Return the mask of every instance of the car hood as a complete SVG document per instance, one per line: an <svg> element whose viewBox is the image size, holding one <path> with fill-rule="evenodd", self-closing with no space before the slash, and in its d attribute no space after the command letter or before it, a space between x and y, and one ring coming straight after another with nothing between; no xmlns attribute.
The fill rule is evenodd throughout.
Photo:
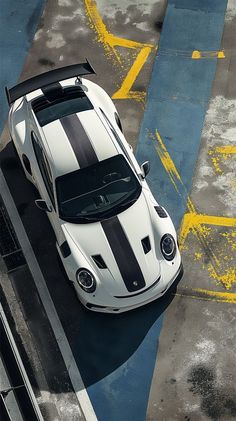
<svg viewBox="0 0 236 421"><path fill-rule="evenodd" d="M140 290L147 288L155 282L156 282L160 275L160 267L156 252L155 238L156 236L152 220L144 194L142 193L136 202L123 212L104 221L85 224L78 224L64 223L64 232L68 240L72 240L86 259L89 265L88 267L95 273L101 288L102 287L106 288L107 292L113 296L128 296Z"/></svg>

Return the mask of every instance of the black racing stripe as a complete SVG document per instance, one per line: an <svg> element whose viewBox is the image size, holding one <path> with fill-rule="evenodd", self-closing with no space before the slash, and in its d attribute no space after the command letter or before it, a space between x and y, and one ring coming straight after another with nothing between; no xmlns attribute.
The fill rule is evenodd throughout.
<svg viewBox="0 0 236 421"><path fill-rule="evenodd" d="M98 162L98 158L88 137L76 113L71 115L65 116L60 119L60 121L72 147L79 165L81 169L82 168L92 165Z"/></svg>
<svg viewBox="0 0 236 421"><path fill-rule="evenodd" d="M132 248L129 242L121 225L117 216L116 216L106 220L102 221L101 224L112 251L117 264L127 289L130 292L136 291L146 286L145 281L139 265Z"/></svg>

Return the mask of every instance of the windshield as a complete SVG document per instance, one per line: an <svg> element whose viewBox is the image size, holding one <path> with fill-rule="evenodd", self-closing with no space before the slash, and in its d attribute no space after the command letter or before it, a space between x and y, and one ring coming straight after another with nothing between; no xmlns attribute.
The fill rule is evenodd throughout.
<svg viewBox="0 0 236 421"><path fill-rule="evenodd" d="M70 222L75 222L80 223L92 221L97 221L114 215L124 210L137 200L141 192L141 186L137 178L134 174L123 155L116 155L93 165L56 178L56 184L59 212L61 218Z"/></svg>

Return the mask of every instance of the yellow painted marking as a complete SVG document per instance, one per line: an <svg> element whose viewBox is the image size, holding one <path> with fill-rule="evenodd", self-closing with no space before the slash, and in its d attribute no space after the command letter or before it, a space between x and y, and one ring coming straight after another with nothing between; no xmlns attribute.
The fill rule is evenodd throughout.
<svg viewBox="0 0 236 421"><path fill-rule="evenodd" d="M179 174L176 168L174 163L171 158L166 148L160 135L158 131L156 129L156 138L158 142L156 147L155 145L155 147L161 161L173 184L174 184L176 190L178 191L177 182L178 181L182 182Z"/></svg>
<svg viewBox="0 0 236 421"><path fill-rule="evenodd" d="M232 154L236 154L236 147L231 145L225 145L227 146L218 147L211 149L210 149L208 153L211 158L212 162L214 168L216 173L222 174L223 172L221 168L220 167L220 162L223 161L224 161L229 158Z"/></svg>
<svg viewBox="0 0 236 421"><path fill-rule="evenodd" d="M206 224L219 226L230 227L235 227L236 225L236 218L222 217L219 216L201 215L202 214L198 215L201 224Z"/></svg>
<svg viewBox="0 0 236 421"><path fill-rule="evenodd" d="M195 252L195 260L200 260L202 257L202 253L200 252Z"/></svg>
<svg viewBox="0 0 236 421"><path fill-rule="evenodd" d="M95 0L84 0L87 14L91 25L97 33L98 37L98 42L102 43L109 58L113 58L113 60L119 64L122 69L125 69L124 60L115 47L121 47L137 50L137 55L132 65L122 83L121 87L113 94L112 98L117 99L124 99L131 98L140 101L144 101L145 97L145 92L133 91L131 89L136 79L148 57L151 51L155 46L151 44L147 44L125 39L114 35L108 31L98 11Z"/></svg>
<svg viewBox="0 0 236 421"><path fill-rule="evenodd" d="M215 216L202 214L198 214L192 201L188 195L179 173L173 161L164 144L159 132L156 130L155 136L151 133L149 133L150 138L155 142L155 147L158 155L168 175L178 194L183 197L187 197L187 207L188 211L183 217L180 230L179 241L180 249L184 250L186 239L190 231L195 235L205 251L207 249L207 253L210 258L210 262L207 266L208 271L210 276L218 282L220 282L227 289L231 288L232 284L236 282L236 268L229 268L221 275L221 261L217 256L214 251L209 245L208 237L211 231L210 226L236 227L236 218L231 218L220 216Z"/></svg>
<svg viewBox="0 0 236 421"><path fill-rule="evenodd" d="M218 55L217 57L221 59L224 58L225 58L225 54L224 51L220 51L219 50Z"/></svg>
<svg viewBox="0 0 236 421"><path fill-rule="evenodd" d="M114 93L112 97L114 99L119 99L130 98L138 100L144 100L145 98L145 92L133 91L131 91L132 86L148 57L151 51L151 47L143 47L137 56L133 64L124 80L119 90Z"/></svg>
<svg viewBox="0 0 236 421"><path fill-rule="evenodd" d="M231 154L236 154L236 146L229 145L225 145L227 146L217 147L214 149L215 153L230 155Z"/></svg>
<svg viewBox="0 0 236 421"><path fill-rule="evenodd" d="M216 58L221 59L225 58L225 54L224 51L203 51L196 50L192 51L192 59L203 59Z"/></svg>
<svg viewBox="0 0 236 421"><path fill-rule="evenodd" d="M202 224L207 225L212 225L230 227L236 227L236 218L223 217L219 216L214 216L203 214L186 214L186 218L189 215L191 219L191 224L194 225L198 225Z"/></svg>
<svg viewBox="0 0 236 421"><path fill-rule="evenodd" d="M221 272L221 261L210 248L207 241L207 237L210 233L207 229L206 225L226 227L236 227L236 218L231 218L199 214L195 213L186 213L182 221L180 233L179 238L179 245L182 250L185 248L184 244L189 233L191 232L196 235L201 244L208 250L208 253L211 257L211 262L208 263L207 267L210 277L223 285L226 289L230 289L236 281L236 266L227 268L222 275ZM233 251L236 246L232 239L232 249ZM234 232L230 235L234 238ZM229 233L223 233L226 235Z"/></svg>
<svg viewBox="0 0 236 421"><path fill-rule="evenodd" d="M192 53L192 59L200 59L201 57L201 52L197 50L194 50Z"/></svg>
<svg viewBox="0 0 236 421"><path fill-rule="evenodd" d="M233 233L224 233L220 235L223 237L225 237L228 243L231 247L233 251L236 251L236 231L231 232Z"/></svg>
<svg viewBox="0 0 236 421"><path fill-rule="evenodd" d="M223 285L228 291L236 281L236 267L229 267L229 268L225 270L223 274L219 274L211 263L208 266L208 271L211 277L212 278Z"/></svg>
<svg viewBox="0 0 236 421"><path fill-rule="evenodd" d="M223 292L219 292L210 290L202 289L198 288L194 289L189 289L189 291L186 287L186 294L180 290L180 292L175 293L175 295L180 296L186 296L195 299L207 300L219 302L223 302L232 304L236 304L236 293Z"/></svg>

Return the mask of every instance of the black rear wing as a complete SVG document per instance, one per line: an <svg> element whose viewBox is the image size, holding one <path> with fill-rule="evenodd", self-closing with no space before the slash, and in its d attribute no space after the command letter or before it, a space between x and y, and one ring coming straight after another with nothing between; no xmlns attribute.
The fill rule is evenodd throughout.
<svg viewBox="0 0 236 421"><path fill-rule="evenodd" d="M77 77L88 74L95 74L94 70L90 64L87 59L85 63L71 65L64 67L58 68L41 74L26 80L20 83L9 89L6 86L5 88L8 104L11 105L15 101L21 97L40 88L45 87L53 83L57 82L74 77Z"/></svg>

